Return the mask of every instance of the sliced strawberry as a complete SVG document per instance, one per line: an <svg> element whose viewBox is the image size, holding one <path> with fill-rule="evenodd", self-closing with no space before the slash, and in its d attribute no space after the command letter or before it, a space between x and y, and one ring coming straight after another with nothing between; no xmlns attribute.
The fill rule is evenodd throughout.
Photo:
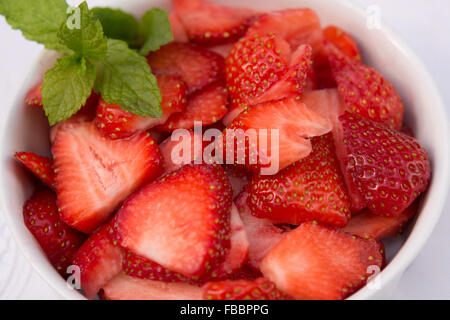
<svg viewBox="0 0 450 320"><path fill-rule="evenodd" d="M364 117L384 124L392 128L399 130L402 125L404 111L404 107L401 98L393 86L377 71L369 67L354 59L348 57L332 45L328 44L329 56L332 73L335 80L337 82L339 91L345 101L348 111Z"/></svg>
<svg viewBox="0 0 450 320"><path fill-rule="evenodd" d="M173 115L165 122L165 124L158 127L160 130L171 131L178 129L190 129L194 128L194 121L200 121L204 125L210 125L222 119L227 112L228 100L228 93L224 82L219 81L191 95L184 111Z"/></svg>
<svg viewBox="0 0 450 320"><path fill-rule="evenodd" d="M38 107L42 107L42 95L41 90L42 82L40 82L29 90L26 95L25 100L26 105L31 106Z"/></svg>
<svg viewBox="0 0 450 320"><path fill-rule="evenodd" d="M58 131L52 149L56 174L55 178L58 196L58 205L61 210L62 219L71 226L81 231L88 233L93 231L109 217L120 203L140 186L158 176L162 169L162 161L158 146L150 135L144 132L135 135L129 139L117 140L111 140L102 136L92 121L83 123L66 123Z"/></svg>
<svg viewBox="0 0 450 320"><path fill-rule="evenodd" d="M187 89L183 81L176 77L163 75L157 75L158 85L161 90L162 96L162 100L161 104L163 115L161 118L142 117L137 115L132 114L122 109L116 104L110 104L101 99L98 106L96 117L96 124L98 129L106 136L112 139L117 139L126 138L139 131L146 130L165 123L171 115L181 112L185 109L187 101L186 93Z"/></svg>
<svg viewBox="0 0 450 320"><path fill-rule="evenodd" d="M127 200L118 214L118 232L121 238L122 246L173 271L177 272L189 277L201 276L212 270L223 261L229 251L230 243L230 214L232 202L232 193L231 186L222 167L214 165L186 165L178 171L166 175L153 183L146 186Z"/></svg>
<svg viewBox="0 0 450 320"><path fill-rule="evenodd" d="M311 144L308 138L325 134L333 128L331 122L312 111L307 106L296 99L285 99L277 101L267 102L248 109L232 122L225 131L227 163L233 160L229 158L234 149L234 162L237 164L246 166L255 171L259 171L261 167L271 166L280 170L297 161L308 156L311 151ZM244 133L249 137L244 139Z"/></svg>
<svg viewBox="0 0 450 320"><path fill-rule="evenodd" d="M201 284L206 282L225 279L238 271L246 260L248 252L248 242L243 223L239 215L237 208L233 205L231 213L230 224L231 231L230 244L230 249L224 261L213 271L206 275L201 277L193 277L191 278L165 268L159 264L141 256L139 256L128 250L123 261L123 271L128 275L144 279L154 280L168 282L184 282L192 284Z"/></svg>
<svg viewBox="0 0 450 320"><path fill-rule="evenodd" d="M232 103L228 109L228 110L227 114L223 117L222 122L223 125L226 126L230 125L233 120L237 118L240 114L248 108L248 104L244 103L239 104L237 103Z"/></svg>
<svg viewBox="0 0 450 320"><path fill-rule="evenodd" d="M224 61L223 57L213 52L195 45L183 43L172 42L160 48L158 51L150 53L147 58L149 64L155 74L160 74L178 77L186 83L189 94L201 89L211 83L224 78Z"/></svg>
<svg viewBox="0 0 450 320"><path fill-rule="evenodd" d="M418 201L414 201L413 204L401 213L393 217L389 217L373 214L367 209L353 217L348 224L342 231L359 236L366 239L371 238L378 240L399 235L409 220L410 220L418 213Z"/></svg>
<svg viewBox="0 0 450 320"><path fill-rule="evenodd" d="M105 298L109 300L202 300L204 291L202 288L184 283L167 283L158 281L146 280L135 278L121 274L117 276L103 287Z"/></svg>
<svg viewBox="0 0 450 320"><path fill-rule="evenodd" d="M285 223L296 225L306 221L315 221L339 227L346 226L350 218L349 204L342 176L335 155L332 134L312 138L313 150L309 156L295 163L273 176L258 176L253 178L249 188L249 196L247 201L254 216L269 219L276 223Z"/></svg>
<svg viewBox="0 0 450 320"><path fill-rule="evenodd" d="M384 261L384 252L381 244L372 239L366 240L345 233L335 229L328 228L308 221L292 231L276 246L269 252L262 262L261 269L264 276L275 283L279 288L296 299L327 299L332 300L345 298L365 284L367 279L373 272L372 267L382 269Z"/></svg>
<svg viewBox="0 0 450 320"><path fill-rule="evenodd" d="M15 154L15 158L18 160L37 177L49 187L54 188L55 180L54 181L53 162L53 158L43 157L31 152L20 152Z"/></svg>
<svg viewBox="0 0 450 320"><path fill-rule="evenodd" d="M301 9L288 9L264 14L258 17L248 31L247 34L260 36L273 33L287 41L293 50L303 44L309 44L313 49L313 54L323 46L323 36L319 18L315 11L307 8Z"/></svg>
<svg viewBox="0 0 450 320"><path fill-rule="evenodd" d="M248 262L249 266L257 270L261 262L266 255L285 235L283 230L275 226L270 220L257 218L252 215L250 209L248 208L247 201L248 194L245 192L240 195L236 201L236 206L237 206L246 231L249 244Z"/></svg>
<svg viewBox="0 0 450 320"><path fill-rule="evenodd" d="M302 96L300 101L306 105L310 109L320 115L324 118L328 119L334 126L339 125L339 117L345 113L345 103L342 98L339 94L337 89L324 89L320 90L316 90L304 92Z"/></svg>
<svg viewBox="0 0 450 320"><path fill-rule="evenodd" d="M340 28L332 25L323 29L324 39L331 43L343 53L349 57L354 59L361 60L361 56L360 51L356 42L351 35Z"/></svg>
<svg viewBox="0 0 450 320"><path fill-rule="evenodd" d="M201 134L195 133L191 131L180 132L181 136L175 135L170 136L160 144L160 148L163 159L164 167L164 172L167 173L175 171L187 164L195 163L193 162L198 159L203 160L203 138ZM185 150L187 154L184 154Z"/></svg>
<svg viewBox="0 0 450 320"><path fill-rule="evenodd" d="M251 20L256 15L253 10L238 8L234 8L218 5L205 0L172 0L176 12L186 28L190 40L202 44L219 44L237 40L244 34Z"/></svg>
<svg viewBox="0 0 450 320"><path fill-rule="evenodd" d="M174 42L185 43L189 42L189 38L188 37L187 32L181 20L177 14L176 12L171 12L168 17L170 24Z"/></svg>
<svg viewBox="0 0 450 320"><path fill-rule="evenodd" d="M246 189L252 178L252 172L249 171L241 167L236 166L232 165L228 165L225 167L226 173L231 183L233 190L233 199L234 199Z"/></svg>
<svg viewBox="0 0 450 320"><path fill-rule="evenodd" d="M301 45L292 55L289 68L279 81L278 81L269 89L257 97L248 100L249 105L253 105L269 101L282 99L288 97L295 98L305 91L308 84L308 80L312 72L312 67L311 69L312 62L311 58L312 50L309 45Z"/></svg>
<svg viewBox="0 0 450 320"><path fill-rule="evenodd" d="M291 54L291 50L288 43L282 39L273 35L259 36L247 36L236 43L226 60L226 72L227 86L230 93L231 102L240 107L250 99L254 99L269 89L275 83L287 72Z"/></svg>
<svg viewBox="0 0 450 320"><path fill-rule="evenodd" d="M118 274L122 269L122 261L123 251L111 238L110 233L114 232L113 228L110 224L106 224L90 236L83 244L77 252L72 263L80 268L81 285L88 299L93 299L97 294L99 290Z"/></svg>
<svg viewBox="0 0 450 320"><path fill-rule="evenodd" d="M279 290L277 288L274 283L264 278L259 278L253 281L241 280L231 280L216 282L212 282L208 283L203 287L204 291L204 299L211 300L284 300L288 299L287 295Z"/></svg>
<svg viewBox="0 0 450 320"><path fill-rule="evenodd" d="M23 216L25 225L35 238L52 264L62 276L67 276L66 270L68 266L72 264L72 259L75 253L80 246L84 239L83 235L77 231L70 228L61 221L56 203L56 194L48 189L39 189L34 193L30 199L26 201L23 207Z"/></svg>
<svg viewBox="0 0 450 320"><path fill-rule="evenodd" d="M406 209L427 187L430 179L430 162L426 150L413 138L388 128L381 124L349 113L340 117L343 129L335 130L335 137L337 153L350 195L361 199L373 213L388 216L396 216Z"/></svg>

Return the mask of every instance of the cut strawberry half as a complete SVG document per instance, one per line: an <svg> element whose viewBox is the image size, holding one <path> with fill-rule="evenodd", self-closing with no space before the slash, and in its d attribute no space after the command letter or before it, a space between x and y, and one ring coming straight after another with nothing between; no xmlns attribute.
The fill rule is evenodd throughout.
<svg viewBox="0 0 450 320"><path fill-rule="evenodd" d="M18 160L37 177L48 186L54 189L55 188L55 184L53 168L53 158L43 157L31 152L20 152L15 154L15 158Z"/></svg>
<svg viewBox="0 0 450 320"><path fill-rule="evenodd" d="M243 223L239 215L237 208L233 205L231 212L230 225L231 230L230 243L230 249L225 259L215 270L204 276L191 278L165 268L159 264L148 259L137 255L128 250L123 261L123 271L128 275L144 279L154 280L168 282L184 282L192 284L201 284L209 281L220 280L224 279L232 275L238 271L244 263L247 257L248 251L248 242Z"/></svg>
<svg viewBox="0 0 450 320"><path fill-rule="evenodd" d="M144 132L127 139L119 140L111 140L102 136L92 121L83 123L66 123L58 130L52 150L54 156L55 178L58 196L58 205L61 211L62 219L71 226L86 233L90 233L107 220L121 202L143 184L160 175L162 168L162 161L158 146L150 135Z"/></svg>
<svg viewBox="0 0 450 320"><path fill-rule="evenodd" d="M166 131L173 131L177 129L190 129L194 128L194 122L197 121L201 122L204 126L216 123L223 118L227 112L228 100L228 93L224 82L219 81L191 95L184 111L173 115L166 121L164 125L159 126L158 129Z"/></svg>
<svg viewBox="0 0 450 320"><path fill-rule="evenodd" d="M273 33L287 41L294 51L299 45L308 44L313 48L313 54L323 46L323 38L320 20L316 12L307 8L302 9L288 9L264 14L258 17L253 24L248 30L247 35L258 35L260 36Z"/></svg>
<svg viewBox="0 0 450 320"><path fill-rule="evenodd" d="M158 51L150 53L147 57L148 62L155 74L160 74L178 77L187 84L189 94L201 89L211 83L224 78L224 61L223 57L213 52L201 47L185 43L172 42L160 48Z"/></svg>
<svg viewBox="0 0 450 320"><path fill-rule="evenodd" d="M84 235L75 230L69 228L66 224L61 221L58 209L56 205L56 194L48 189L40 189L34 192L30 199L26 201L23 207L23 217L25 225L35 238L55 269L64 277L68 276L67 272L67 267L71 265L73 257L80 246L84 239Z"/></svg>
<svg viewBox="0 0 450 320"><path fill-rule="evenodd" d="M173 37L173 41L181 43L185 43L189 42L189 38L188 37L187 32L181 20L177 14L176 12L171 12L168 17L171 27L171 29Z"/></svg>
<svg viewBox="0 0 450 320"><path fill-rule="evenodd" d="M360 51L356 42L351 35L340 28L335 26L329 26L323 29L324 39L331 43L343 53L349 57L357 60L361 60L361 56Z"/></svg>
<svg viewBox="0 0 450 320"><path fill-rule="evenodd" d="M233 190L233 199L237 198L237 196L243 192L246 188L250 182L252 178L252 172L247 170L244 168L232 165L227 165L225 168L228 177L231 183Z"/></svg>
<svg viewBox="0 0 450 320"><path fill-rule="evenodd" d="M234 152L234 163L245 166L255 171L259 171L261 167L271 167L274 174L291 164L309 155L311 148L310 138L328 133L332 128L331 122L311 110L307 106L296 99L285 99L276 101L268 102L249 108L241 114L226 128L224 138L226 146L225 151L227 155L227 164L233 161L230 157Z"/></svg>
<svg viewBox="0 0 450 320"><path fill-rule="evenodd" d="M381 244L372 239L365 240L334 229L327 228L311 222L307 222L290 232L278 245L274 247L264 259L261 265L261 270L265 277L272 281L283 291L297 299L326 299L333 300L345 298L365 284L368 278L376 270L380 271L384 262L384 252Z"/></svg>
<svg viewBox="0 0 450 320"><path fill-rule="evenodd" d="M199 287L184 283L167 283L158 281L146 280L136 278L120 274L106 284L103 288L105 298L109 300L202 300L204 290Z"/></svg>
<svg viewBox="0 0 450 320"><path fill-rule="evenodd" d="M112 139L117 139L126 138L137 132L149 129L166 122L171 115L181 112L185 109L187 101L186 93L187 89L183 81L176 77L161 75L157 75L158 85L161 91L162 97L161 105L163 116L160 118L143 117L129 113L116 104L110 104L101 99L97 108L96 121L97 128L106 136Z"/></svg>
<svg viewBox="0 0 450 320"><path fill-rule="evenodd" d="M300 97L301 93L305 91L308 85L308 80L311 76L312 70L311 66L312 62L311 58L312 50L309 45L302 45L292 54L290 65L285 75L270 88L268 90L254 98L248 100L249 105L253 105L274 100L278 100L289 97L294 98Z"/></svg>
<svg viewBox="0 0 450 320"><path fill-rule="evenodd" d="M281 229L275 226L270 220L257 218L252 215L250 209L248 208L247 201L248 194L244 192L236 199L236 205L238 209L246 231L249 244L248 265L258 271L260 263L269 251L284 238L285 232Z"/></svg>
<svg viewBox="0 0 450 320"><path fill-rule="evenodd" d="M83 244L77 252L72 263L80 268L80 275L81 285L88 299L93 299L97 294L99 290L118 274L122 271L122 261L123 251L111 238L110 233L114 232L113 228L110 224L106 224L90 236Z"/></svg>
<svg viewBox="0 0 450 320"><path fill-rule="evenodd" d="M332 134L312 138L313 150L309 156L291 165L274 176L258 176L253 178L249 188L249 196L247 200L253 215L260 218L266 218L276 223L285 223L296 225L306 221L315 221L339 227L345 227L351 216L349 209L349 204L342 176L335 155Z"/></svg>
<svg viewBox="0 0 450 320"><path fill-rule="evenodd" d="M118 232L120 236L122 246L175 272L180 273L188 277L202 276L215 269L225 258L230 248L230 214L232 202L232 191L231 186L222 167L214 165L187 165L178 171L166 175L153 183L146 186L127 200L118 214Z"/></svg>
<svg viewBox="0 0 450 320"><path fill-rule="evenodd" d="M396 216L402 212L427 188L430 178L430 163L426 150L413 138L389 128L381 124L349 113L340 117L343 126L335 131L335 137L337 152L343 174L345 178L350 197L354 197L366 205L373 213L388 216Z"/></svg>
<svg viewBox="0 0 450 320"><path fill-rule="evenodd" d="M404 107L401 98L393 86L377 71L369 67L354 59L349 58L343 53L332 45L328 43L329 58L333 76L338 85L339 92L344 99L347 107L347 111L357 114L361 116L386 125L397 130L401 129L404 111Z"/></svg>
<svg viewBox="0 0 450 320"><path fill-rule="evenodd" d="M227 86L230 93L231 102L240 107L250 99L253 99L265 92L275 83L282 78L287 71L291 55L291 50L288 43L282 39L273 35L259 36L247 36L236 43L226 60L226 72Z"/></svg>
<svg viewBox="0 0 450 320"><path fill-rule="evenodd" d="M42 82L40 82L29 90L26 95L25 100L26 105L34 107L41 107L43 106L42 101L42 95L41 90Z"/></svg>
<svg viewBox="0 0 450 320"><path fill-rule="evenodd" d="M378 240L395 236L401 233L408 221L412 219L418 213L418 201L415 201L413 204L401 213L393 217L389 217L373 214L367 209L353 217L348 224L342 231L359 236L366 239L371 238Z"/></svg>
<svg viewBox="0 0 450 320"><path fill-rule="evenodd" d="M274 283L264 278L259 278L253 281L241 280L231 280L207 283L203 288L204 290L204 299L209 300L287 300L288 298L286 294L277 289Z"/></svg>
<svg viewBox="0 0 450 320"><path fill-rule="evenodd" d="M218 5L205 0L172 0L176 12L186 28L190 40L197 43L204 44L218 44L235 41L244 34L250 22L255 15L253 10L223 6Z"/></svg>

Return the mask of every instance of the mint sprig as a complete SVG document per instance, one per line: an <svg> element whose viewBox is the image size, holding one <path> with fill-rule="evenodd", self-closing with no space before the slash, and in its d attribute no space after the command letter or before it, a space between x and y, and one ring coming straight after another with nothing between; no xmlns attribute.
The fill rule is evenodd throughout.
<svg viewBox="0 0 450 320"><path fill-rule="evenodd" d="M172 40L170 25L166 12L160 9L153 9L146 13L141 24L132 16L120 10L105 8L90 10L85 1L76 9L67 6L65 0L0 0L0 14L5 16L8 23L15 29L20 29L26 38L44 44L45 48L57 50L65 56L57 60L55 66L46 72L42 89L44 109L51 126L69 118L83 106L93 89L101 94L103 99L110 103L115 103L128 112L142 116L161 117L161 92L146 60L143 56ZM127 43L134 47L142 43L141 55L128 47ZM120 40L108 39L115 38Z"/></svg>
<svg viewBox="0 0 450 320"><path fill-rule="evenodd" d="M102 69L97 80L96 91L99 91L104 99L109 102L119 104L125 111L145 117L149 116L154 118L158 118L162 117L162 110L160 106L161 100L161 93L157 85L157 81L151 72L151 70L145 58L134 51L129 49L125 42L118 40L108 40L108 47L106 57L102 62Z"/></svg>

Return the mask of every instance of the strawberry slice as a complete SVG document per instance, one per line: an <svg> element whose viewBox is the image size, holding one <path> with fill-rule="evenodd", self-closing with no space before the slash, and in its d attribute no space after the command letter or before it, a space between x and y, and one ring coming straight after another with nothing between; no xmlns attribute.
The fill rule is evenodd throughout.
<svg viewBox="0 0 450 320"><path fill-rule="evenodd" d="M42 82L40 82L29 90L26 95L25 100L26 105L36 107L41 107L43 106L42 101L42 95L41 90Z"/></svg>
<svg viewBox="0 0 450 320"><path fill-rule="evenodd" d="M92 299L96 296L99 290L119 273L122 269L122 262L123 250L118 246L116 242L112 240L110 234L114 232L114 227L110 223L105 225L90 236L77 251L72 263L80 268L81 284L87 298Z"/></svg>
<svg viewBox="0 0 450 320"><path fill-rule="evenodd" d="M165 75L156 75L158 85L161 91L162 97L161 105L163 114L161 118L142 117L138 115L135 115L121 109L119 105L115 104L110 104L101 99L98 106L96 117L96 124L98 129L106 136L112 139L119 139L126 138L137 132L149 129L166 122L171 115L183 111L186 106L186 85L179 78Z"/></svg>
<svg viewBox="0 0 450 320"><path fill-rule="evenodd" d="M160 74L178 77L187 84L189 94L201 89L211 83L224 78L224 61L223 57L213 52L201 47L185 43L172 42L162 47L157 52L151 52L147 57L148 62L155 74Z"/></svg>
<svg viewBox="0 0 450 320"><path fill-rule="evenodd" d="M287 300L288 298L286 294L277 289L274 283L264 278L259 278L253 281L241 280L231 280L216 282L212 282L208 283L203 287L204 291L204 298L208 300Z"/></svg>
<svg viewBox="0 0 450 320"><path fill-rule="evenodd" d="M285 234L283 230L275 226L270 220L257 218L252 215L247 203L248 194L244 192L236 199L236 206L237 206L246 231L249 244L248 263L251 268L258 270L261 262L270 250L284 238Z"/></svg>
<svg viewBox="0 0 450 320"><path fill-rule="evenodd" d="M66 270L68 266L72 264L72 260L75 253L80 246L84 239L84 235L71 228L61 221L58 209L56 203L56 194L48 189L40 189L35 191L31 198L24 203L23 210L23 216L25 225L35 238L49 259L51 263L63 277L67 276Z"/></svg>
<svg viewBox="0 0 450 320"><path fill-rule="evenodd" d="M166 175L145 187L128 199L118 213L118 233L121 239L122 246L173 271L189 277L201 276L215 269L224 259L229 251L230 243L230 214L232 202L232 193L231 186L222 167L215 165L187 165L178 171Z"/></svg>
<svg viewBox="0 0 450 320"><path fill-rule="evenodd" d="M234 41L233 43L229 43L215 46L211 47L208 47L210 51L212 51L220 55L226 59L234 47L236 43Z"/></svg>
<svg viewBox="0 0 450 320"><path fill-rule="evenodd" d="M316 90L304 92L302 96L300 101L306 105L310 109L325 118L329 120L335 126L339 125L339 117L345 113L345 103L342 98L339 94L337 89L323 89L321 90Z"/></svg>
<svg viewBox="0 0 450 320"><path fill-rule="evenodd" d="M86 233L90 233L106 220L121 202L143 184L158 176L162 169L162 161L158 146L148 133L139 133L128 139L120 140L111 140L102 136L92 121L82 123L66 123L58 130L52 150L54 156L55 178L58 196L58 205L61 210L62 219L71 226Z"/></svg>
<svg viewBox="0 0 450 320"><path fill-rule="evenodd" d="M355 59L350 58L330 44L328 44L329 56L330 63L333 76L338 85L339 91L345 101L348 111L369 119L382 123L394 129L400 130L402 125L404 111L404 107L401 98L393 86L377 71L363 64Z"/></svg>
<svg viewBox="0 0 450 320"><path fill-rule="evenodd" d="M370 210L375 214L387 216L396 216L406 209L427 187L430 179L430 163L427 153L414 138L388 128L381 124L349 113L340 117L343 129L335 130L335 138L338 157L350 194L367 205Z"/></svg>
<svg viewBox="0 0 450 320"><path fill-rule="evenodd" d="M166 131L173 131L177 129L190 129L194 128L194 121L201 121L203 126L213 124L222 119L227 112L228 98L228 93L224 82L219 81L191 95L184 111L173 115L166 121L164 125L159 126L158 129Z"/></svg>
<svg viewBox="0 0 450 320"><path fill-rule="evenodd" d="M270 251L261 264L261 270L264 276L275 283L280 289L296 299L319 300L325 299L330 300L343 299L364 285L367 279L373 272L372 268L382 269L384 261L384 251L381 244L372 239L366 240L345 233L335 229L324 227L312 222L307 222L292 231L276 246Z"/></svg>
<svg viewBox="0 0 450 320"><path fill-rule="evenodd" d="M171 12L168 17L171 27L171 29L173 37L173 41L182 43L186 43L190 41L188 37L187 32L181 20L177 14L176 12Z"/></svg>
<svg viewBox="0 0 450 320"><path fill-rule="evenodd" d="M163 159L164 167L164 173L167 173L175 171L187 164L195 163L193 162L198 159L203 159L203 139L202 135L191 131L181 132L181 136L170 136L160 144L160 148ZM186 156L184 153L185 149L187 151ZM197 148L196 149L196 144L201 147Z"/></svg>
<svg viewBox="0 0 450 320"><path fill-rule="evenodd" d="M323 33L324 39L328 41L334 45L338 49L343 53L349 57L357 60L361 60L361 56L360 51L356 42L351 35L340 28L332 25L323 29Z"/></svg>
<svg viewBox="0 0 450 320"><path fill-rule="evenodd" d="M247 200L253 215L260 218L266 218L276 223L285 223L296 225L306 221L315 221L339 227L345 227L350 219L349 203L343 180L335 154L332 134L312 138L313 150L309 156L295 163L273 176L260 176L254 177L249 187L249 196Z"/></svg>
<svg viewBox="0 0 450 320"><path fill-rule="evenodd" d="M230 221L231 234L230 239L230 250L224 261L212 272L202 277L196 277L190 278L176 272L170 271L157 263L143 257L139 256L128 250L123 262L123 271L128 275L144 279L154 280L168 282L184 282L192 284L199 284L211 281L224 279L237 272L245 262L248 252L248 242L245 230L237 208L233 205L232 207Z"/></svg>
<svg viewBox="0 0 450 320"><path fill-rule="evenodd" d="M120 274L106 284L103 288L105 298L109 300L202 300L204 290L199 287L184 283L168 283L164 282L140 279Z"/></svg>
<svg viewBox="0 0 450 320"><path fill-rule="evenodd" d="M233 199L236 199L238 195L242 193L246 188L249 184L252 178L252 172L249 171L244 168L232 165L229 165L225 166L226 173L231 183L233 191Z"/></svg>
<svg viewBox="0 0 450 320"><path fill-rule="evenodd" d="M307 80L311 77L312 69L311 67L312 63L311 57L312 49L309 45L301 45L292 55L289 69L282 78L278 81L269 89L257 97L248 100L248 104L253 105L269 101L282 99L288 97L295 98L300 96L306 89L308 84Z"/></svg>
<svg viewBox="0 0 450 320"><path fill-rule="evenodd" d="M220 44L234 41L240 38L245 32L251 20L255 15L255 11L241 8L232 8L215 4L205 0L172 0L176 12L186 28L190 40L197 43L206 44Z"/></svg>
<svg viewBox="0 0 450 320"><path fill-rule="evenodd" d="M253 24L248 30L247 35L258 35L260 36L273 33L287 41L294 51L299 45L308 44L313 48L313 54L323 46L323 36L319 18L315 11L307 8L300 9L289 9L267 13L260 16L255 20Z"/></svg>
<svg viewBox="0 0 450 320"><path fill-rule="evenodd" d="M401 213L393 217L389 217L373 214L367 209L353 217L348 224L342 231L359 236L366 239L371 238L378 240L395 236L401 233L407 222L413 218L418 213L418 201L414 201L413 204Z"/></svg>
<svg viewBox="0 0 450 320"><path fill-rule="evenodd" d="M53 162L53 158L43 157L31 152L20 152L15 154L15 158L18 160L37 177L48 186L54 189L55 179L54 181Z"/></svg>
<svg viewBox="0 0 450 320"><path fill-rule="evenodd" d="M271 166L280 170L297 161L308 156L311 151L311 144L308 138L328 133L332 128L331 122L312 111L307 106L296 99L288 99L268 102L249 108L231 123L225 131L227 163L230 163L229 156L234 149L234 160L236 164L243 165L257 172L262 167ZM247 133L248 138L244 140L243 133ZM277 141L277 133L279 141Z"/></svg>
<svg viewBox="0 0 450 320"><path fill-rule="evenodd" d="M238 107L242 107L249 99L254 99L269 89L275 83L287 72L291 54L291 50L288 43L282 39L273 35L259 36L247 36L236 43L226 60L226 74L227 86L230 93L231 102Z"/></svg>

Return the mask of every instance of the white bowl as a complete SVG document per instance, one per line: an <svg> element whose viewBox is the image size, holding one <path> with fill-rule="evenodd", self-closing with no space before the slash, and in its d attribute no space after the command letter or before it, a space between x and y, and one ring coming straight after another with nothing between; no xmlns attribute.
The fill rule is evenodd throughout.
<svg viewBox="0 0 450 320"><path fill-rule="evenodd" d="M273 10L291 7L310 7L319 12L323 25L335 24L351 32L359 43L366 63L376 68L392 82L402 97L406 107L406 122L414 131L421 144L428 150L432 163L432 179L430 187L422 201L420 213L408 235L387 245L390 262L386 268L378 275L376 285L366 286L353 295L349 299L370 299L387 298L396 285L403 273L420 251L430 235L440 216L449 188L450 167L448 118L439 93L431 77L420 60L416 56L392 31L384 27L374 30L367 27L367 16L365 12L340 0L279 0L275 1L247 0L221 0L215 2L229 5L244 6L261 10ZM24 254L42 278L65 299L83 299L84 297L75 290L70 289L47 260L39 246L24 225L22 217L22 205L31 194L33 189L26 172L12 157L16 151L33 151L39 154L49 154L48 130L46 120L41 111L34 108L25 108L23 102L26 92L39 78L51 60L48 54L43 54L28 75L24 75L24 83L13 104L1 107L1 115L5 123L0 132L1 149L0 170L2 185L0 192L1 210L5 215L8 226ZM127 0L94 0L88 2L90 6L109 6L120 7L139 16L153 5L170 9L169 0ZM404 245L395 253L399 241Z"/></svg>

